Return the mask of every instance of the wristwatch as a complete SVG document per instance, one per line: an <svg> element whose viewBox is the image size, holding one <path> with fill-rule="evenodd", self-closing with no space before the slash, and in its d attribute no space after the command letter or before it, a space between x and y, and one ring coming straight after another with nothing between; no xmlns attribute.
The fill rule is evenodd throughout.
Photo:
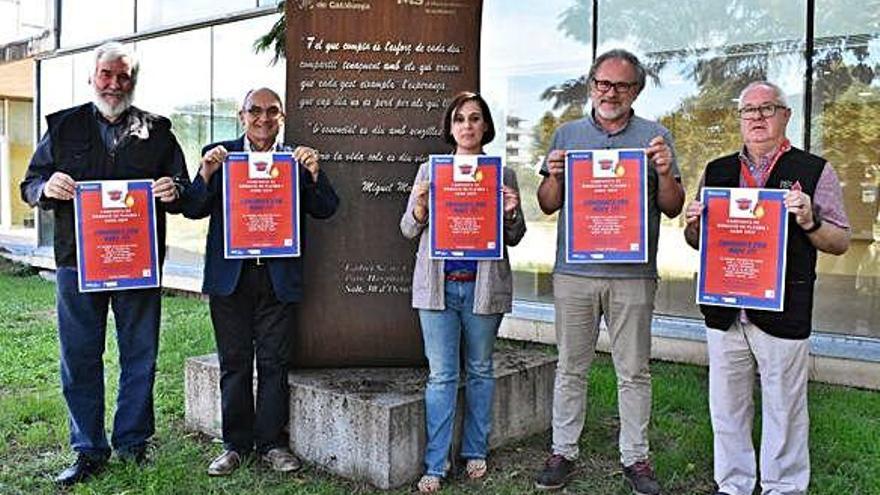
<svg viewBox="0 0 880 495"><path fill-rule="evenodd" d="M813 218L813 225L808 229L803 229L804 234L809 234L814 232L816 231L821 227L822 223L821 218L817 215L816 215L814 211Z"/></svg>

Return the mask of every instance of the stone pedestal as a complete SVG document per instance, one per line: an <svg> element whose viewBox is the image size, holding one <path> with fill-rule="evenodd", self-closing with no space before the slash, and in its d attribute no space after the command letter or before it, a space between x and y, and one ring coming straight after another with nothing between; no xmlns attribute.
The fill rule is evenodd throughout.
<svg viewBox="0 0 880 495"><path fill-rule="evenodd" d="M427 372L425 368L342 368L298 370L290 374L290 448L304 460L346 478L368 482L379 488L395 488L413 481L422 473L422 456L425 444L424 405L424 389ZM490 448L495 448L517 439L547 430L550 426L555 357L537 351L506 350L495 353L496 392L494 402ZM189 358L185 371L186 405L186 427L213 436L220 436L219 366L215 355ZM458 401L457 430L460 426L463 397L463 386Z"/></svg>

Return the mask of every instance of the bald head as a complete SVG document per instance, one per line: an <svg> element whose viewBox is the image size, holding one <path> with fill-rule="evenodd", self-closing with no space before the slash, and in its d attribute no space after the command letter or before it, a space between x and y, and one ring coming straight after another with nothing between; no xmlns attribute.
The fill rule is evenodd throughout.
<svg viewBox="0 0 880 495"><path fill-rule="evenodd" d="M245 97L239 115L242 124L247 138L253 151L269 151L274 147L284 118L283 105L280 97L276 92L268 88L258 88L248 92Z"/></svg>

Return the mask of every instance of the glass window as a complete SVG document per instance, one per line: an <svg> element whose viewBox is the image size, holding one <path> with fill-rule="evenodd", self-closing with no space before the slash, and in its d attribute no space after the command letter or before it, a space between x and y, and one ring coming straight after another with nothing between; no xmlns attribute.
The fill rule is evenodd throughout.
<svg viewBox="0 0 880 495"><path fill-rule="evenodd" d="M180 24L189 21L213 17L220 15L254 8L256 4L254 0L189 0L185 1L175 0L137 0L137 31L142 31L170 25Z"/></svg>
<svg viewBox="0 0 880 495"><path fill-rule="evenodd" d="M852 228L852 241L848 252L841 257L820 254L818 283L814 314L814 325L824 330L875 336L880 336L880 212L878 198L880 182L880 9L865 9L863 2L852 0L816 0L814 71L812 86L811 144L813 152L829 160L840 178L844 196L844 203Z"/></svg>
<svg viewBox="0 0 880 495"><path fill-rule="evenodd" d="M63 0L62 5L62 30L60 40L61 46L68 47L97 42L132 33L134 28L134 0Z"/></svg>
<svg viewBox="0 0 880 495"><path fill-rule="evenodd" d="M30 0L23 2L22 1L0 1L0 45L40 35L44 30L51 27L47 13L49 9L48 2L51 0Z"/></svg>
<svg viewBox="0 0 880 495"><path fill-rule="evenodd" d="M285 98L286 68L285 60L279 60L277 64L271 65L272 54L267 52L255 53L253 46L256 39L267 33L280 16L275 14L249 20L217 26L213 28L214 50L213 113L213 141L232 139L240 135L242 131L238 118L238 110L247 91L256 87L268 87L278 92L281 97Z"/></svg>
<svg viewBox="0 0 880 495"><path fill-rule="evenodd" d="M63 56L44 60L38 62L40 68L38 85L40 94L39 123L39 132L41 136L46 131L45 116L59 110L73 106L73 62L74 56ZM52 211L37 210L38 236L38 245L43 246L52 246L53 240L53 224L54 220Z"/></svg>
<svg viewBox="0 0 880 495"><path fill-rule="evenodd" d="M73 62L74 56L63 56L39 61L39 80L38 84L40 97L40 136L46 131L45 116L59 110L73 106Z"/></svg>
<svg viewBox="0 0 880 495"><path fill-rule="evenodd" d="M663 2L655 0L636 0L627 2L599 1L599 52L618 47L632 50L649 68L649 82L634 105L635 112L643 117L659 121L672 131L679 165L689 201L695 197L696 189L705 164L710 160L737 150L741 145L737 118L734 113L739 93L744 86L753 80L768 79L777 83L786 91L793 112L787 135L797 147L803 144L803 93L805 17L806 8L804 0L768 3L757 0L746 0L731 8L727 3L684 0L671 9ZM658 266L661 278L656 301L656 311L661 314L700 317L694 301L694 283L699 254L685 244L683 236L684 217L680 216L671 220L664 218L658 247Z"/></svg>
<svg viewBox="0 0 880 495"><path fill-rule="evenodd" d="M135 105L145 110L171 118L174 132L186 156L186 160L191 178L198 170L201 147L210 142L210 104L211 82L210 29L206 28L138 42L136 46L141 62ZM208 220L194 222L179 215L168 215L168 262L179 262L191 265L200 259L199 253L203 253ZM186 47L185 56L181 56L181 47Z"/></svg>
<svg viewBox="0 0 880 495"><path fill-rule="evenodd" d="M94 70L94 59L92 51L88 51L75 54L47 59L40 61L40 78L39 82L40 100L40 135L45 131L45 116L54 112L76 105L82 104L92 100L92 89L89 79Z"/></svg>
<svg viewBox="0 0 880 495"><path fill-rule="evenodd" d="M555 257L555 218L544 215L537 206L536 193L540 177L537 173L553 131L558 124L581 116L586 94L575 90L569 91L570 84L586 73L591 57L591 36L592 2L585 0L547 0L540 2L528 0L484 1L481 46L481 92L490 105L496 125L496 138L487 148L487 152L506 154L506 165L516 170L523 200L522 204L529 228L522 242L510 251L510 260L514 269L515 297L522 299L551 301L550 274Z"/></svg>
<svg viewBox="0 0 880 495"><path fill-rule="evenodd" d="M8 2L0 2L0 44L5 44L17 40L19 36L19 27L17 21L18 16L17 15L18 6L14 3Z"/></svg>
<svg viewBox="0 0 880 495"><path fill-rule="evenodd" d="M24 177L34 148L33 135L33 103L29 101L21 101L13 100L8 102L9 113L7 133L9 149L9 182L12 186L12 197L16 199L11 202L11 222L13 227L34 227L34 210L23 202L18 200L18 185Z"/></svg>

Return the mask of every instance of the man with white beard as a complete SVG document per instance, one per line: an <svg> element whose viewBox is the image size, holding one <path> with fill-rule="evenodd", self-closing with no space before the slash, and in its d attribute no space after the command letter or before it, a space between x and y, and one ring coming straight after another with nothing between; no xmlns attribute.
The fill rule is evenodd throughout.
<svg viewBox="0 0 880 495"><path fill-rule="evenodd" d="M71 446L78 454L76 462L56 477L58 485L69 486L95 475L105 467L113 447L119 458L140 465L145 461L147 442L154 432L153 395L160 317L160 290L156 288L83 293L78 290L73 200L76 181L88 180L153 179L152 191L157 201L157 232L160 264L165 256L165 212L180 213L182 195L190 185L183 154L167 118L143 111L131 105L138 76L138 62L133 52L119 43L106 43L95 50L95 68L90 80L94 93L92 102L47 115L47 130L38 144L21 187L22 198L30 205L54 211L54 250L56 266L56 293L62 390L68 407ZM103 356L108 308L112 308L115 318L120 370L117 404L110 445L106 437L104 423L104 389Z"/></svg>

